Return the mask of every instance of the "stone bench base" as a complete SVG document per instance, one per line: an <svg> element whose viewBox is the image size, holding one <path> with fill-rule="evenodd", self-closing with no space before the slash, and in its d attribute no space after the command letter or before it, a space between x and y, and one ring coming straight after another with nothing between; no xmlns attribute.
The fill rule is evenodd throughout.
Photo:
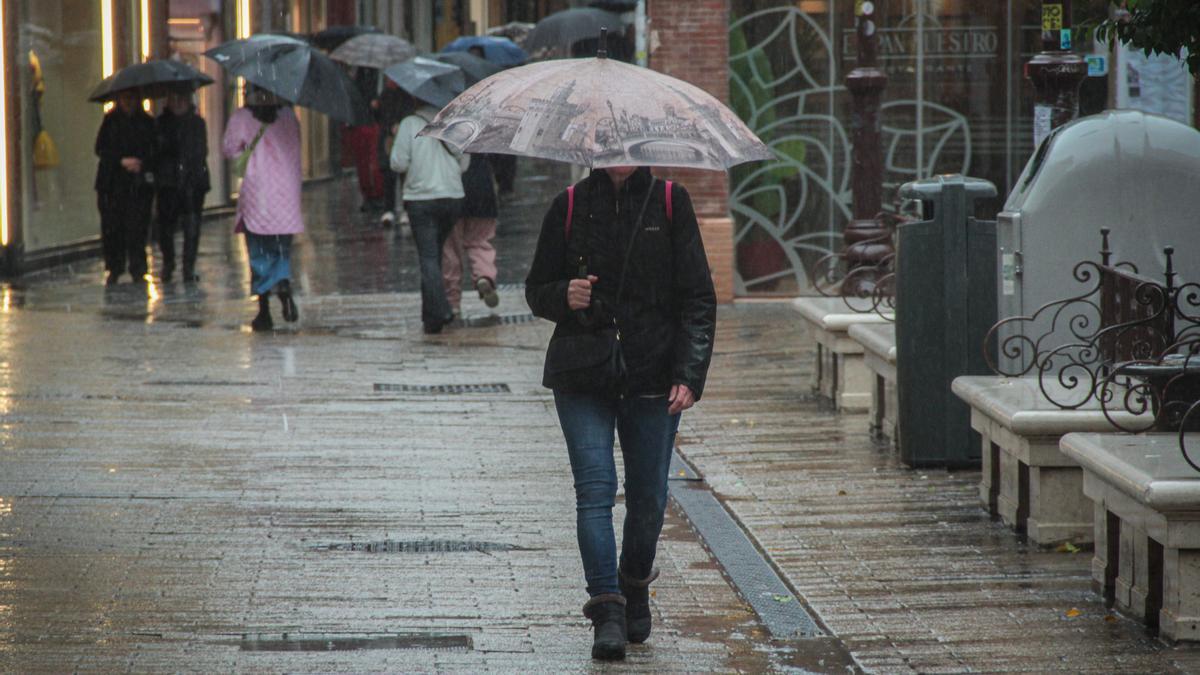
<svg viewBox="0 0 1200 675"><path fill-rule="evenodd" d="M864 364L872 378L870 412L871 431L878 436L890 441L893 447L898 450L898 396L897 389L895 331L893 323L880 324L859 324L848 327L848 335L862 346Z"/></svg>
<svg viewBox="0 0 1200 675"><path fill-rule="evenodd" d="M1093 543L1093 508L1083 493L1083 474L1077 463L1060 451L1059 442L1063 435L1074 432L1108 432L1113 429L1096 404L1073 410L1061 410L1044 397L1036 379L977 376L957 377L952 386L954 393L972 407L971 425L982 437L981 503L994 515L1035 544L1046 546L1068 541L1077 544Z"/></svg>
<svg viewBox="0 0 1200 675"><path fill-rule="evenodd" d="M1183 461L1175 434L1070 434L1061 440L1062 451L1082 465L1084 492L1094 505L1096 546L1092 566L1093 583L1118 609L1139 618L1169 640L1200 641L1200 475Z"/></svg>
<svg viewBox="0 0 1200 675"><path fill-rule="evenodd" d="M802 297L793 301L793 306L799 313L817 344L817 362L813 377L812 387L815 394L830 401L839 411L867 411L870 407L873 378L864 363L862 346L850 338L847 332L850 326L858 324L883 323L885 319L877 314L859 314L850 310L840 298Z"/></svg>

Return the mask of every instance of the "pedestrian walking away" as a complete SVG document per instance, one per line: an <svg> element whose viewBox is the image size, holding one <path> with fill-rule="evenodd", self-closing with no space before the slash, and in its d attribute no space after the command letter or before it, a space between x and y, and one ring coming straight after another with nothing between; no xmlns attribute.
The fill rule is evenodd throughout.
<svg viewBox="0 0 1200 675"><path fill-rule="evenodd" d="M688 193L683 187L654 178L647 167L613 167L596 171L556 198L544 219L526 285L526 298L534 314L556 324L547 352L542 384L552 389L572 471L576 496L578 541L589 598L583 610L594 626L593 659L623 659L627 642L643 643L652 632L648 585L659 575L653 564L666 506L668 465L681 414L702 396L715 338L716 299L698 225ZM614 430L620 441L625 471L625 518L619 559L611 514L618 488L614 455Z"/></svg>
<svg viewBox="0 0 1200 675"><path fill-rule="evenodd" d="M497 203L490 155L471 154L469 168L461 175L465 196L461 218L454 225L443 248L443 275L447 298L454 314L460 314L464 257L470 269L472 286L487 306L493 308L500 302L496 287L496 251L492 243L497 230Z"/></svg>
<svg viewBox="0 0 1200 675"><path fill-rule="evenodd" d="M160 278L163 284L171 282L176 265L175 232L178 228L183 230L183 253L182 276L185 283L194 283L199 280L195 272L200 234L201 214L206 193L211 189L207 163L208 151L206 123L194 107L191 90L173 92L168 96L165 108L156 120L158 153L155 164L158 241L163 260Z"/></svg>
<svg viewBox="0 0 1200 675"><path fill-rule="evenodd" d="M293 236L305 230L301 209L301 164L299 123L293 110L265 91L248 86L247 106L236 111L231 117L223 139L223 154L244 168L244 174L239 191L235 231L244 233L249 256L251 276L251 293L257 295L260 310L250 325L255 331L264 331L273 328L269 299L272 291L280 298L283 319L292 323L299 318L291 287L291 250Z"/></svg>
<svg viewBox="0 0 1200 675"><path fill-rule="evenodd" d="M422 302L421 317L425 334L437 334L453 320L453 312L445 292L442 267L442 251L453 226L460 216L464 194L462 175L466 156L438 139L416 136L437 113L437 109L425 104L419 104L411 95L401 92L401 108L415 111L403 117L398 128L390 159L392 170L404 175L403 194L404 207L409 218L419 258Z"/></svg>
<svg viewBox="0 0 1200 675"><path fill-rule="evenodd" d="M146 244L151 215L154 176L152 167L155 151L155 121L141 108L138 90L119 91L115 96L116 106L105 115L95 142L95 152L99 159L95 184L101 223L101 239L107 273L106 286L117 284L121 275L127 271L135 282L142 281L147 271Z"/></svg>

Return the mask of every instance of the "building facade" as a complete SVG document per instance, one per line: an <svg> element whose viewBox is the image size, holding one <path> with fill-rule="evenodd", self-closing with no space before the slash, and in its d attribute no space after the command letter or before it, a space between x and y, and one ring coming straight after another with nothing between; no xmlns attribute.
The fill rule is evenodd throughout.
<svg viewBox="0 0 1200 675"><path fill-rule="evenodd" d="M86 102L86 96L103 78L121 67L153 58L181 58L214 78L215 84L198 90L196 102L209 127L210 171L214 183L206 205L216 208L231 203L237 186L218 150L225 121L239 101L236 83L202 53L230 39L261 32L314 33L332 25L367 24L411 40L422 50L435 50L459 35L481 33L488 27L550 9L556 3L509 0L0 0L0 83L7 94L0 117L0 132L5 140L0 149L0 276L9 276L72 259L99 255L99 221L93 184L96 165L93 142L104 112L102 106ZM301 108L304 177L311 180L332 176L341 170L340 124Z"/></svg>

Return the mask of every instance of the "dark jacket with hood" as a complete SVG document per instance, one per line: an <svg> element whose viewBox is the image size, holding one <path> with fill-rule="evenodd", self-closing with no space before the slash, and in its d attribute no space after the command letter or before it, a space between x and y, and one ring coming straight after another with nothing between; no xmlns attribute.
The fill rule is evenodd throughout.
<svg viewBox="0 0 1200 675"><path fill-rule="evenodd" d="M202 195L210 191L210 180L207 163L208 150L206 125L204 119L197 114L194 108L184 115L176 115L168 108L159 115L156 122L158 149L157 159L155 163L156 183L160 188L173 188L187 191L195 195Z"/></svg>
<svg viewBox="0 0 1200 675"><path fill-rule="evenodd" d="M628 177L618 191L604 170L598 170L576 185L573 220L569 242L566 237L567 193L559 193L544 218L533 262L526 283L526 298L534 314L556 323L555 336L591 331L567 305L568 281L579 276L580 257L585 258L587 273L599 277L592 290L592 309L599 314L615 314L621 333L621 344L629 376L628 395L666 395L673 384L686 384L699 400L703 391L714 344L716 309L714 289L694 210L687 191L678 183L672 186L672 219L666 217L665 182L654 178L645 166ZM649 189L649 200L630 255L622 297L616 298L622 265L636 218Z"/></svg>
<svg viewBox="0 0 1200 675"><path fill-rule="evenodd" d="M149 194L152 188L146 181L144 175L130 173L121 166L121 158L134 157L142 160L143 172L154 172L153 162L155 150L155 122L139 105L128 115L115 108L104 116L95 144L95 151L99 161L96 179L94 186L97 192L115 194L142 193Z"/></svg>

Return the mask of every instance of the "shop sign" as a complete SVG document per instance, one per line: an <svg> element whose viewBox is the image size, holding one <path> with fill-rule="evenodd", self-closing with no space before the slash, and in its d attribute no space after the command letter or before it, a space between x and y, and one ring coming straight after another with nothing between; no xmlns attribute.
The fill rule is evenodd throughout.
<svg viewBox="0 0 1200 675"><path fill-rule="evenodd" d="M905 62L905 67L918 57L918 47L923 47L923 57L926 61L926 72L953 72L965 70L968 62L974 59L993 59L999 56L1002 43L999 29L994 26L967 26L950 28L924 28L918 31L916 27L892 28L882 28L878 30L878 57L885 69L890 70L899 66L898 62ZM843 56L852 62L856 55L856 33L846 28L843 32Z"/></svg>

